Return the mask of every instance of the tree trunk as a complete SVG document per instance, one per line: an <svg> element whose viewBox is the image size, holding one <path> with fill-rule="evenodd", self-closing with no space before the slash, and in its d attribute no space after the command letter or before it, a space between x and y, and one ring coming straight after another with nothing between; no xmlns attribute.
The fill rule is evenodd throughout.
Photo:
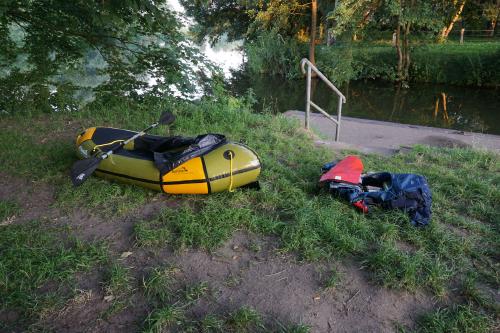
<svg viewBox="0 0 500 333"><path fill-rule="evenodd" d="M410 48L409 39L410 33L411 23L404 20L404 15L405 11L410 10L414 7L415 2L412 0L408 2L404 0L400 2L400 12L396 19L396 24L395 39L394 43L396 48L398 58L397 69L397 81L400 87L408 87L410 62Z"/></svg>
<svg viewBox="0 0 500 333"><path fill-rule="evenodd" d="M395 43L398 58L397 69L397 78L398 82L400 82L402 78L403 61L403 57L401 47L401 30L400 19L398 16L397 21L397 25Z"/></svg>
<svg viewBox="0 0 500 333"><path fill-rule="evenodd" d="M500 15L500 11L497 7L497 13L496 17L492 20L492 28L491 37L494 37L496 31L498 19Z"/></svg>
<svg viewBox="0 0 500 333"><path fill-rule="evenodd" d="M457 9L450 22L447 26L443 27L441 31L439 36L439 40L442 41L446 40L454 25L460 16L463 10L466 0L462 0L462 1Z"/></svg>
<svg viewBox="0 0 500 333"><path fill-rule="evenodd" d="M312 0L311 5L311 23L310 36L309 57L310 62L315 65L315 45L316 35L317 13L317 0Z"/></svg>
<svg viewBox="0 0 500 333"><path fill-rule="evenodd" d="M411 23L407 22L406 25L404 32L404 43L403 48L404 52L404 77L403 79L405 83L409 80L410 57L409 37L410 33L410 29Z"/></svg>

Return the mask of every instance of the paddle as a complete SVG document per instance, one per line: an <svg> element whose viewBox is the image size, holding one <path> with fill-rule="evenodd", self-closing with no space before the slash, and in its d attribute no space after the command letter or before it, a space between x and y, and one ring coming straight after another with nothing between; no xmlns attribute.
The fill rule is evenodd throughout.
<svg viewBox="0 0 500 333"><path fill-rule="evenodd" d="M100 156L88 158L83 160L80 160L74 163L71 169L71 173L70 173L72 182L75 187L81 185L88 177L94 173L98 166L101 161L107 158L115 152L130 142L143 135L150 130L156 127L161 124L166 125L173 123L175 119L175 117L172 113L168 112L164 112L160 117L158 121L147 128L128 139L119 143L118 147L108 151Z"/></svg>

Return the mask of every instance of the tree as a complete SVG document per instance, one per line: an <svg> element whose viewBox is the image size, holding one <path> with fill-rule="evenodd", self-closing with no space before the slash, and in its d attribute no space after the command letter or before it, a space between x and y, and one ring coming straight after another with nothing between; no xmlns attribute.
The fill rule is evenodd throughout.
<svg viewBox="0 0 500 333"><path fill-rule="evenodd" d="M381 8L381 1L377 0L344 0L338 2L333 11L328 14L328 18L332 21L335 21L335 26L331 31L337 36L344 34L351 35L355 41L354 35L355 37L366 27L366 23L372 18L374 12Z"/></svg>
<svg viewBox="0 0 500 333"><path fill-rule="evenodd" d="M483 4L483 15L489 20L490 24L491 32L491 36L494 36L497 27L497 23L500 15L500 0L495 0L491 1L487 1L487 2Z"/></svg>
<svg viewBox="0 0 500 333"><path fill-rule="evenodd" d="M181 27L174 14L165 5L164 1L106 0L97 1L81 0L68 1L64 0L4 0L0 6L0 41L3 46L0 52L0 81L3 87L0 93L0 110L13 109L16 102L23 103L45 104L46 109L64 92L70 99L79 95L82 89L103 94L138 96L137 90L149 95L158 96L171 92L174 84L179 91L188 92L194 89L193 83L198 79L197 70L204 67L202 59L179 31ZM89 75L101 75L101 82L97 85L84 82ZM158 83L152 87L147 82L152 80Z"/></svg>
<svg viewBox="0 0 500 333"><path fill-rule="evenodd" d="M444 16L447 17L445 21L446 25L442 28L438 37L438 41L443 41L447 39L449 34L453 28L454 25L459 18L463 11L465 5L467 1L465 0L455 0L451 1L444 2Z"/></svg>
<svg viewBox="0 0 500 333"><path fill-rule="evenodd" d="M225 34L229 41L240 39L246 36L250 25L253 21L253 10L256 8L257 2L252 0L179 0L185 9L187 15L194 18L195 24L192 30L193 36L199 43L206 37L213 43L217 42Z"/></svg>
<svg viewBox="0 0 500 333"><path fill-rule="evenodd" d="M400 85L404 87L408 86L409 76L409 71L411 63L411 51L410 38L412 30L419 29L425 29L429 31L435 31L442 21L440 17L434 10L434 4L432 0L387 0L383 1L373 0L345 0L330 14L330 18L338 22L334 30L336 35L347 33L352 36L362 31L367 25L367 21L371 19L377 12L380 20L385 22L394 29L396 38L395 43L395 48L397 56L396 79Z"/></svg>
<svg viewBox="0 0 500 333"><path fill-rule="evenodd" d="M310 31L311 31L310 36L309 57L310 62L315 65L315 49L316 37L317 15L317 0L312 0L311 3L311 22Z"/></svg>

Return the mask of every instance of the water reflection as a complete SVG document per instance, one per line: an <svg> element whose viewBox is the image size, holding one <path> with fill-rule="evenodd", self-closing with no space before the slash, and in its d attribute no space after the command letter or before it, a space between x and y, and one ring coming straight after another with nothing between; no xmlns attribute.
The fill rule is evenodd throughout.
<svg viewBox="0 0 500 333"><path fill-rule="evenodd" d="M500 134L500 95L498 90L463 87L447 85L423 84L412 84L411 89L397 89L390 83L378 81L354 81L341 87L341 91L347 96L347 101L342 110L344 116L437 127L495 134ZM230 89L237 94L243 94L248 88L252 88L259 103L259 108L270 108L277 112L283 112L287 110L304 110L305 100L305 80L287 81L279 78L262 76L251 77L242 72L234 75L230 83ZM337 104L337 97L321 82L317 82L313 87L313 101L329 113L336 114Z"/></svg>

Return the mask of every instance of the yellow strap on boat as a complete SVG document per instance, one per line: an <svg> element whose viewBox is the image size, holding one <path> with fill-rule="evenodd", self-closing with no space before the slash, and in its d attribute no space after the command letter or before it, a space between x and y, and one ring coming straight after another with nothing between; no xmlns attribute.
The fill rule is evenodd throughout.
<svg viewBox="0 0 500 333"><path fill-rule="evenodd" d="M126 140L115 140L111 142L98 145L96 145L94 146L93 151L100 148L101 147L110 145L116 143L120 142L124 142Z"/></svg>
<svg viewBox="0 0 500 333"><path fill-rule="evenodd" d="M233 152L231 151L229 151L230 161L230 183L228 191L230 192L234 192L233 185Z"/></svg>

